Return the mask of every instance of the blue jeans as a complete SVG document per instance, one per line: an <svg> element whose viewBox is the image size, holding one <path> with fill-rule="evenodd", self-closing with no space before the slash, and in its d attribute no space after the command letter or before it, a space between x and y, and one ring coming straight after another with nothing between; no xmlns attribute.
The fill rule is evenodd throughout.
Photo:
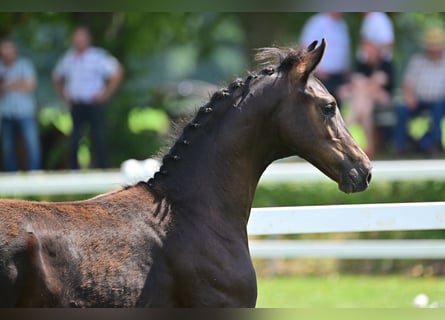
<svg viewBox="0 0 445 320"><path fill-rule="evenodd" d="M27 159L27 170L36 170L40 169L40 145L37 121L33 118L12 119L14 118L2 118L1 122L2 138L2 147L4 171L13 172L18 170L17 162L15 153L17 137L17 132L19 131L24 141L26 149Z"/></svg>
<svg viewBox="0 0 445 320"><path fill-rule="evenodd" d="M419 103L416 109L412 110L409 109L405 106L398 106L396 109L398 121L395 128L394 137L397 150L402 152L406 151L408 139L407 129L408 121L412 118L419 115L425 111L429 111L431 116L431 125L429 130L425 136L419 141L421 149L425 151L431 150L434 147L440 147L442 144L441 122L445 111L445 101L440 101L436 102L423 102Z"/></svg>
<svg viewBox="0 0 445 320"><path fill-rule="evenodd" d="M92 151L95 162L94 167L103 169L107 167L106 143L105 138L104 105L100 105L91 103L73 103L71 107L71 113L73 125L71 136L70 165L71 169L79 169L78 154L79 145L83 129L87 126L89 126L92 144Z"/></svg>

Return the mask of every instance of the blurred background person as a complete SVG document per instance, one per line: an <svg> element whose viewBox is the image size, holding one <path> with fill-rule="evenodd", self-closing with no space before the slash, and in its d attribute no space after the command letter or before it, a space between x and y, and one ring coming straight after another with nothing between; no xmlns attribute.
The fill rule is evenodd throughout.
<svg viewBox="0 0 445 320"><path fill-rule="evenodd" d="M390 138L390 135L379 131L375 124L376 112L384 110L389 110L392 106L392 97L395 79L394 65L392 59L392 49L394 42L394 32L392 23L388 16L382 12L370 12L364 14L360 32L360 41L357 51L355 65L348 84L341 87L339 94L342 99L349 99L350 112L347 117L348 126L356 122L362 127L366 141L366 152L369 157L373 158L377 150L381 148L382 140Z"/></svg>
<svg viewBox="0 0 445 320"><path fill-rule="evenodd" d="M360 33L362 39L366 39L379 47L383 59L390 61L392 60L394 42L395 40L393 23L387 14L383 12L366 12L364 14L361 26Z"/></svg>
<svg viewBox="0 0 445 320"><path fill-rule="evenodd" d="M326 51L322 60L318 66L315 72L316 77L320 79L326 87L329 92L335 97L339 106L341 106L341 102L338 95L338 89L346 80L348 75L350 64L350 37L347 25L342 13L338 12L330 12L328 13L318 13L311 17L303 26L300 42L303 46L307 46L315 40L319 41L324 37L327 41L328 45Z"/></svg>
<svg viewBox="0 0 445 320"><path fill-rule="evenodd" d="M391 108L392 92L394 84L394 73L392 64L382 58L380 47L373 42L363 38L361 44L361 48L358 55L355 67L350 79L350 83L342 87L340 91L340 96L344 99L348 98L350 101L350 111L346 121L348 125L355 123L359 123L363 130L366 141L366 146L365 151L370 158L374 157L376 149L374 114L377 108Z"/></svg>
<svg viewBox="0 0 445 320"><path fill-rule="evenodd" d="M441 129L441 121L444 114L445 102L445 59L444 55L445 41L445 31L440 27L430 27L424 31L422 39L423 48L422 52L414 55L410 59L405 73L403 85L403 92L404 104L396 107L398 120L395 130L395 142L397 154L405 154L408 150L408 136L407 129L408 121L412 118L426 112L430 117L431 125L427 133L417 142L417 146L420 150L429 154L438 152L442 150Z"/></svg>
<svg viewBox="0 0 445 320"><path fill-rule="evenodd" d="M9 39L5 39L0 42L0 109L2 142L3 164L5 171L13 172L18 170L18 165L16 156L18 137L17 133L20 132L26 150L27 170L36 170L40 169L40 147L38 125L36 119L36 104L34 96L34 92L37 82L35 68L30 60L18 56L15 43Z"/></svg>
<svg viewBox="0 0 445 320"><path fill-rule="evenodd" d="M82 132L85 126L90 125L93 157L97 168L107 168L107 162L104 115L105 104L121 82L123 70L118 60L103 49L91 46L91 33L87 27L79 27L74 30L71 39L71 47L58 62L53 72L53 82L55 89L62 99L70 106L73 128L71 133L70 164L71 169L79 169L78 150Z"/></svg>

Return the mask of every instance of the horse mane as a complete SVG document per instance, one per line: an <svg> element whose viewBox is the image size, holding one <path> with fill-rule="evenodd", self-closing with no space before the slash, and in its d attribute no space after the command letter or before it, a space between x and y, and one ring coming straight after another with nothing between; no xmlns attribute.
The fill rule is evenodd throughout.
<svg viewBox="0 0 445 320"><path fill-rule="evenodd" d="M260 65L265 66L275 65L278 71L284 72L286 73L292 69L292 67L302 62L304 58L308 51L308 49L297 46L295 47L266 47L258 49L255 55L255 59Z"/></svg>
<svg viewBox="0 0 445 320"><path fill-rule="evenodd" d="M302 62L305 54L309 51L304 48L295 47L291 48L265 47L256 50L255 59L262 68L259 72L248 72L248 76L244 79L238 78L231 82L227 88L220 89L212 94L209 101L197 110L194 115L189 116L182 120L178 123L174 123L174 132L171 136L170 141L166 147L162 148L159 154L159 158L162 157L162 163L160 169L145 184L154 192L154 181L160 177L168 173L167 166L176 161L180 160L181 156L175 153L178 145L189 145L195 132L203 125L207 124L213 119L212 114L217 113L221 114L230 107L240 108L244 101L251 92L251 87L254 83L258 83L263 79L276 73L284 73L285 75L296 65Z"/></svg>

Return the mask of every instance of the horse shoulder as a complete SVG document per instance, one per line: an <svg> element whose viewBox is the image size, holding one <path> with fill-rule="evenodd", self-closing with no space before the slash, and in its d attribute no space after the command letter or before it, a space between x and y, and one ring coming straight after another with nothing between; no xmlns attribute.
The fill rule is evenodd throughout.
<svg viewBox="0 0 445 320"><path fill-rule="evenodd" d="M25 276L24 286L18 300L17 306L21 307L26 306L53 306L62 304L60 300L64 297L62 280L55 267L55 265L51 260L51 255L54 259L54 250L60 251L54 247L55 242L52 245L51 251L43 247L40 238L33 231L28 231L26 237L26 245L25 254L28 266L25 270Z"/></svg>

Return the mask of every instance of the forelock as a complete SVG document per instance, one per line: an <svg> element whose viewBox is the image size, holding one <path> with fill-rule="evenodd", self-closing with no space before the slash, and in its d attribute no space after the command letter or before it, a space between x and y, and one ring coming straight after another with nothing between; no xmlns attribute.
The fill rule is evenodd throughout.
<svg viewBox="0 0 445 320"><path fill-rule="evenodd" d="M277 70L286 73L290 71L294 66L299 64L303 62L304 57L307 53L307 49L296 46L298 47L289 48L269 47L259 49L255 56L255 60L264 66L268 66L272 65L276 66Z"/></svg>

